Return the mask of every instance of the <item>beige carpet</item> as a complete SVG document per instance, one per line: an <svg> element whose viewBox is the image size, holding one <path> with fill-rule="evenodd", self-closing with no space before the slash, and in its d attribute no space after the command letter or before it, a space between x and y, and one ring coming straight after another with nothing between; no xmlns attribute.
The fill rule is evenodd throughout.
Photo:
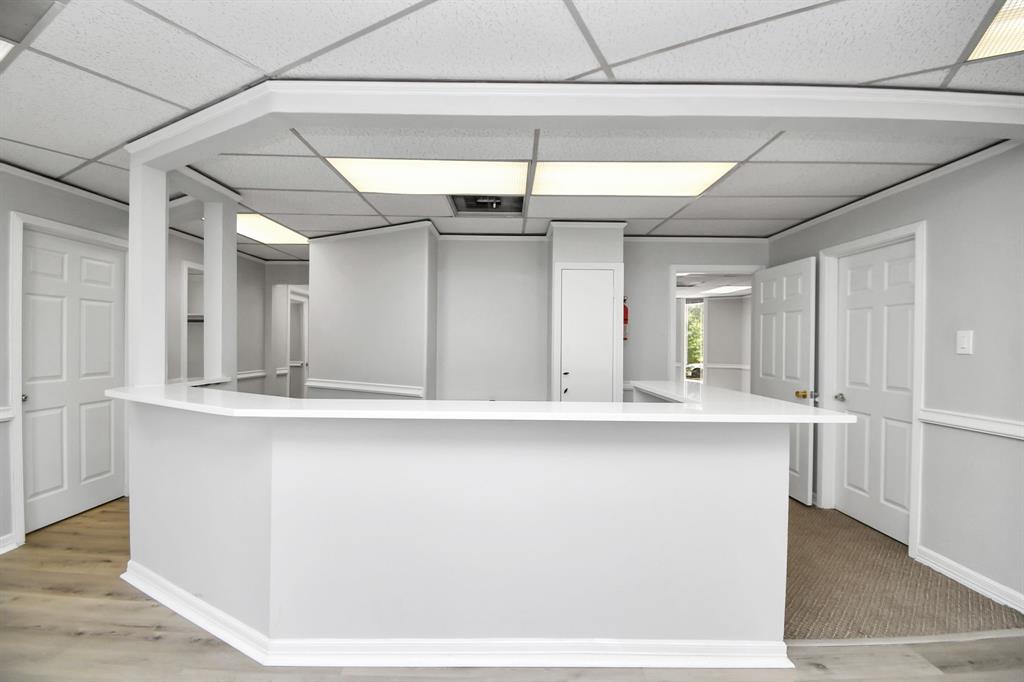
<svg viewBox="0 0 1024 682"><path fill-rule="evenodd" d="M837 511L809 508L791 500L785 635L786 639L830 639L896 637L958 633L1024 627L1024 616L977 593L908 557L907 547Z"/></svg>

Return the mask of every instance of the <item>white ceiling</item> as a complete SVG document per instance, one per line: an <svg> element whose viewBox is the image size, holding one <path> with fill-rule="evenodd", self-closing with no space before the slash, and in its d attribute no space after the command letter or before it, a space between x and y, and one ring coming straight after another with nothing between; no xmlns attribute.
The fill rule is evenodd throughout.
<svg viewBox="0 0 1024 682"><path fill-rule="evenodd" d="M267 78L392 79L520 81L600 81L830 84L1024 93L1024 54L964 63L994 0L556 0L347 0L341 3L318 0L69 0L55 4L0 66L0 161L127 201L126 142ZM639 130L379 128L358 130L316 126L293 131L285 125L261 139L196 165L197 169L239 191L246 205L312 237L431 217L442 233L543 234L549 218L628 220L627 235L765 236L994 143L989 139L886 138L840 130L800 133L772 129L687 132ZM629 161L738 161L741 165L702 197L692 201L654 197L531 197L524 219L453 217L446 198L359 194L322 160L331 156L410 158ZM241 248L264 258L301 258L304 250L243 244Z"/></svg>

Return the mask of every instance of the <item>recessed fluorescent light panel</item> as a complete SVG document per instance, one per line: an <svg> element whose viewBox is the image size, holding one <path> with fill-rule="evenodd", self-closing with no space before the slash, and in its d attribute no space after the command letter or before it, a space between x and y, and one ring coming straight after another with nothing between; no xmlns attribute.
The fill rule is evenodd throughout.
<svg viewBox="0 0 1024 682"><path fill-rule="evenodd" d="M705 291L703 295L731 294L751 290L751 286L728 285L726 286L722 286Z"/></svg>
<svg viewBox="0 0 1024 682"><path fill-rule="evenodd" d="M1007 0L996 15L972 53L968 60L973 60L1024 51L1024 0Z"/></svg>
<svg viewBox="0 0 1024 682"><path fill-rule="evenodd" d="M532 192L536 195L620 196L698 196L734 167L736 163L728 162L538 162Z"/></svg>
<svg viewBox="0 0 1024 682"><path fill-rule="evenodd" d="M8 41L0 37L0 63L14 47L14 43Z"/></svg>
<svg viewBox="0 0 1024 682"><path fill-rule="evenodd" d="M328 158L329 162L360 192L395 194L440 195L525 195L528 162L502 162L480 161L346 158Z"/></svg>
<svg viewBox="0 0 1024 682"><path fill-rule="evenodd" d="M260 214L237 214L236 233L265 244L308 244L308 238Z"/></svg>

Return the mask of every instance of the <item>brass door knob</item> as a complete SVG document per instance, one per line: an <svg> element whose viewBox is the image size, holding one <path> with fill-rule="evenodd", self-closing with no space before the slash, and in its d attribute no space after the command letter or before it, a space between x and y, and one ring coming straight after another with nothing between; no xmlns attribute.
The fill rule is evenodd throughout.
<svg viewBox="0 0 1024 682"><path fill-rule="evenodd" d="M796 390L794 393L795 397L802 400L805 400L812 397L812 392L805 390Z"/></svg>

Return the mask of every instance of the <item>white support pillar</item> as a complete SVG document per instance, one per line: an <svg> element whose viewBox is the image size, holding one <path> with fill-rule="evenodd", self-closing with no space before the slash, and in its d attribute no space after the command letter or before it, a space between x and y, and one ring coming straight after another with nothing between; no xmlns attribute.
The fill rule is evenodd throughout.
<svg viewBox="0 0 1024 682"><path fill-rule="evenodd" d="M237 204L225 201L211 201L203 203L204 229L204 373L207 380L227 378L234 384L237 376L237 267L236 224Z"/></svg>
<svg viewBox="0 0 1024 682"><path fill-rule="evenodd" d="M166 330L166 284L168 223L167 176L165 171L134 163L130 167L129 238L127 276L127 328L126 349L128 361L127 383L132 386L165 384L167 379Z"/></svg>

